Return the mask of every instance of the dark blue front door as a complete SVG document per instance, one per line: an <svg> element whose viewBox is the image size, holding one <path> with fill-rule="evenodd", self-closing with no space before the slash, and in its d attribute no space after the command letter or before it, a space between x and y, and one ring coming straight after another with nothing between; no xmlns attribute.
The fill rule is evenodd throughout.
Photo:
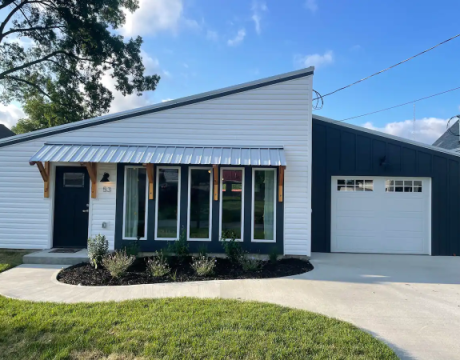
<svg viewBox="0 0 460 360"><path fill-rule="evenodd" d="M86 248L88 235L89 197L90 192L89 185L89 176L85 167L57 167L56 169L54 223L53 247L63 247Z"/></svg>

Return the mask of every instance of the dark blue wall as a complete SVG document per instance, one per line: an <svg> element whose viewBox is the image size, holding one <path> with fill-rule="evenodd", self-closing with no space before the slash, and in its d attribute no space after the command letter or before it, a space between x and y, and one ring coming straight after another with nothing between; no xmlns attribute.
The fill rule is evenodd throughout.
<svg viewBox="0 0 460 360"><path fill-rule="evenodd" d="M390 176L413 177L428 177L432 179L432 255L460 255L460 161L458 157L399 141L316 119L313 120L312 181L312 252L330 252L331 192L331 176ZM386 166L380 166L381 160L385 157Z"/></svg>
<svg viewBox="0 0 460 360"><path fill-rule="evenodd" d="M277 243L259 243L251 242L251 233L252 191L252 167L247 166L244 173L245 179L244 187L245 187L243 203L244 205L244 216L243 239L242 247L249 252L254 253L269 254L275 247L279 254L283 254L284 212L284 208L283 203L276 201L276 227ZM124 169L127 164L118 164L117 171L117 191L116 212L115 235L115 248L120 249L133 242L131 241L122 240L123 214L124 180ZM219 201L212 200L212 241L189 241L189 247L191 252L197 252L200 246L206 245L208 252L215 252L219 253L223 252L219 231ZM167 246L169 241L157 241L154 239L155 219L155 200L148 200L147 239L140 242L141 251L150 252L158 250ZM187 223L188 195L188 165L181 165L181 185L180 227L186 229ZM278 200L278 186L276 186L277 198Z"/></svg>

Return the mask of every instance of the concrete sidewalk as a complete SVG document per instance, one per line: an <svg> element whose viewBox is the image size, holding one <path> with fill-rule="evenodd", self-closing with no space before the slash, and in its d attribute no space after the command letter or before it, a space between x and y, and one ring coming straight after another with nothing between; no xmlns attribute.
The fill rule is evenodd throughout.
<svg viewBox="0 0 460 360"><path fill-rule="evenodd" d="M460 325L460 259L453 257L333 254L313 254L312 261L316 269L306 274L280 279L213 281L189 283L179 283L107 287L85 287L62 284L56 281L56 274L62 266L44 265L23 265L0 274L0 294L22 300L63 302L67 303L105 301L117 301L133 299L187 296L205 298L221 298L263 301L316 312L350 322L388 343L402 359L460 359L460 344L458 340Z"/></svg>

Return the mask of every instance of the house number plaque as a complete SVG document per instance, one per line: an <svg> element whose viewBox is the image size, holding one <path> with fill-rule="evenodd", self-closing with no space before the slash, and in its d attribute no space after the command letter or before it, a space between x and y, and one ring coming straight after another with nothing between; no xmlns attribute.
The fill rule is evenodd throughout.
<svg viewBox="0 0 460 360"><path fill-rule="evenodd" d="M111 192L111 187L108 187L104 186L103 188L103 192Z"/></svg>

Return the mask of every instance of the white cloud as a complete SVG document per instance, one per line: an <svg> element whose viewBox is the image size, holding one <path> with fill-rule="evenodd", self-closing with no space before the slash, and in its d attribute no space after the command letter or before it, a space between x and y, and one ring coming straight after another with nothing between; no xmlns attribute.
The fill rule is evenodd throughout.
<svg viewBox="0 0 460 360"><path fill-rule="evenodd" d="M24 117L25 115L22 109L13 104L5 105L4 105L0 103L0 124L2 124L10 128L16 124L19 119Z"/></svg>
<svg viewBox="0 0 460 360"><path fill-rule="evenodd" d="M121 29L121 33L125 36L135 36L139 35L144 36L154 35L163 31L168 31L177 34L181 26L194 29L200 28L200 24L195 20L186 18L183 13L184 9L183 0L139 0L139 7L134 13L126 12L126 22Z"/></svg>
<svg viewBox="0 0 460 360"><path fill-rule="evenodd" d="M374 130L381 131L385 133L417 141L429 144L431 144L437 139L446 131L447 119L433 118L430 118L415 119L415 124L413 120L408 120L397 122L388 123L383 127L376 127L370 122L363 124L363 127Z"/></svg>
<svg viewBox="0 0 460 360"><path fill-rule="evenodd" d="M305 3L305 7L310 11L313 13L315 13L318 9L317 1L315 0L306 0Z"/></svg>
<svg viewBox="0 0 460 360"><path fill-rule="evenodd" d="M252 10L253 14L251 18L254 22L256 32L259 34L261 33L261 27L262 15L263 13L268 11L268 7L267 6L264 2L260 2L256 0L255 0L252 6Z"/></svg>
<svg viewBox="0 0 460 360"><path fill-rule="evenodd" d="M211 30L207 30L207 34L206 35L207 39L213 41L217 41L219 37L218 33L215 31Z"/></svg>
<svg viewBox="0 0 460 360"><path fill-rule="evenodd" d="M175 99L169 98L161 100L162 103L174 100Z"/></svg>
<svg viewBox="0 0 460 360"><path fill-rule="evenodd" d="M304 56L297 55L294 59L297 64L302 67L305 67L314 66L317 68L330 64L334 63L334 56L333 51L329 50L322 55L320 54L312 54Z"/></svg>
<svg viewBox="0 0 460 360"><path fill-rule="evenodd" d="M228 40L227 43L230 46L236 46L240 44L244 39L246 35L246 33L245 29L240 29L234 38Z"/></svg>

